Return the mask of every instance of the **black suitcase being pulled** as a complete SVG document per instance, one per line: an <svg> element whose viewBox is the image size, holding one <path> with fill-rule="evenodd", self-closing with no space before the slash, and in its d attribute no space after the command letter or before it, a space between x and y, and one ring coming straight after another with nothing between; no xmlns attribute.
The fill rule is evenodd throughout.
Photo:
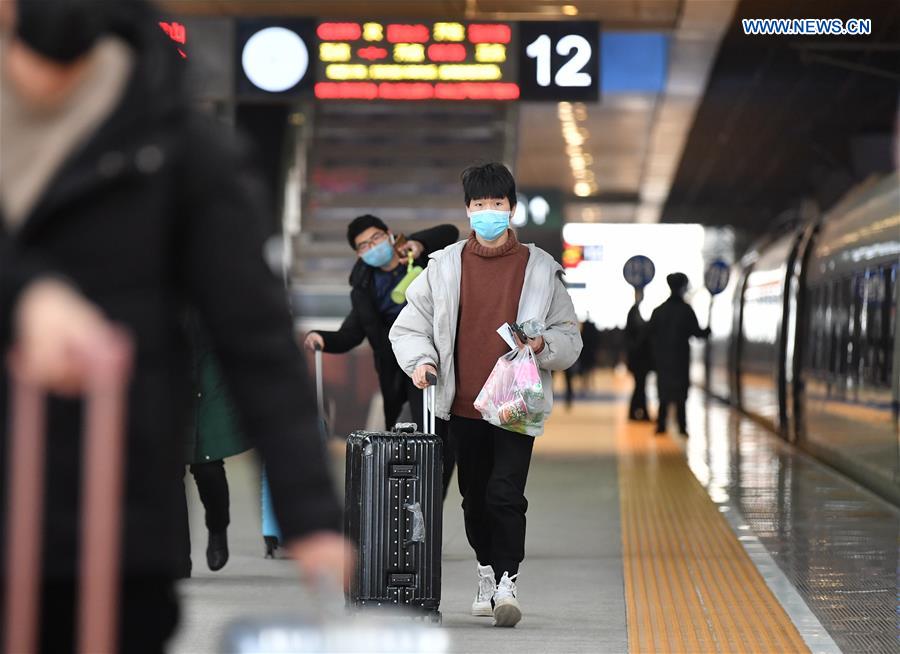
<svg viewBox="0 0 900 654"><path fill-rule="evenodd" d="M442 440L434 434L434 387L430 386L424 394L426 425L424 432L415 431L415 425L399 424L390 432L354 432L347 440L345 513L345 533L358 546L358 556L348 598L349 606L356 608L397 606L422 612L427 617L438 621L441 587L442 514L443 508L442 485Z"/></svg>

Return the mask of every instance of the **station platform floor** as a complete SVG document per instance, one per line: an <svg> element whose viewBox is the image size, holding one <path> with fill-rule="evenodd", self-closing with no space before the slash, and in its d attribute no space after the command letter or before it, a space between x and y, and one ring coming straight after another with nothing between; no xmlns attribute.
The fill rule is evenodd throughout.
<svg viewBox="0 0 900 654"><path fill-rule="evenodd" d="M655 437L653 425L626 421L630 383L626 375L598 374L568 410L558 402L544 436L537 440L527 491L529 501L527 551L518 582L524 620L514 629L493 629L489 619L468 616L476 583L474 558L465 538L458 493L452 490L445 507L441 640L433 651L532 654L675 652L681 653L900 652L898 549L900 510L787 445L744 417L693 388L688 407L689 440L673 434ZM265 560L259 531L258 478L253 457L244 455L227 461L232 501L231 560L220 573L206 570L202 507L188 475L194 543L194 577L179 585L183 603L181 628L169 651L179 654L223 651L222 635L227 625L248 618L341 621L341 600L311 596L299 586L293 565L287 560ZM341 451L336 442L334 467L340 471Z"/></svg>

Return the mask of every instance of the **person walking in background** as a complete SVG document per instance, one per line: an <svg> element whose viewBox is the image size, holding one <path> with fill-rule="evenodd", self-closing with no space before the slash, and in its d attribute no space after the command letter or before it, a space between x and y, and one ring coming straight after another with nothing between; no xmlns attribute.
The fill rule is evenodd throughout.
<svg viewBox="0 0 900 654"><path fill-rule="evenodd" d="M588 314L581 326L581 335L583 346L579 357L577 370L582 380L582 393L591 390L593 373L597 366L598 351L600 344L600 333Z"/></svg>
<svg viewBox="0 0 900 654"><path fill-rule="evenodd" d="M626 358L626 364L634 379L634 387L629 408L628 420L637 421L650 421L646 401L646 379L652 367L652 347L650 341L649 324L643 318L640 311L640 305L643 300L643 289L635 289L635 302L628 312L625 330Z"/></svg>
<svg viewBox="0 0 900 654"><path fill-rule="evenodd" d="M15 349L16 376L48 391L44 531L40 581L41 611L40 652L64 653L74 651L78 588L79 474L82 451L82 403L72 398L86 389L88 354L109 339L113 323L129 333L135 349L125 429L122 549L117 619L121 653L162 652L179 619L174 582L182 563L181 548L185 426L190 408L190 352L182 323L185 307L193 307L206 327L246 434L266 462L281 528L302 575L318 581L345 574L353 557L340 532L341 512L316 424L315 400L294 335L282 288L264 262L262 228L268 212L255 171L247 165L247 148L228 128L192 111L183 92L181 59L159 26L160 15L144 0L20 0L0 2L0 165L0 350ZM7 460L11 375L7 366L0 378L0 459ZM17 535L6 533L6 490L0 482L0 543Z"/></svg>
<svg viewBox="0 0 900 654"><path fill-rule="evenodd" d="M684 437L688 436L686 421L686 403L690 382L690 337L707 338L710 333L709 328L701 329L695 313L685 300L689 282L687 276L682 273L674 273L667 276L667 282L671 291L670 297L661 305L654 310L650 320L650 336L657 375L659 402L656 433L660 435L666 433L667 413L670 404L675 404L679 431Z"/></svg>
<svg viewBox="0 0 900 654"><path fill-rule="evenodd" d="M203 506L208 537L206 554L207 564L211 571L218 571L225 566L229 558L227 531L230 521L230 500L224 459L247 451L249 446L238 430L235 413L210 343L197 320L189 320L188 330L192 340L194 389L193 412L186 445L186 458ZM184 506L184 565L182 575L189 578L191 572L191 555L190 532L186 500Z"/></svg>
<svg viewBox="0 0 900 654"><path fill-rule="evenodd" d="M549 254L532 245L521 245L509 226L516 202L515 180L503 164L492 163L468 168L462 175L465 204L473 231L468 239L438 252L427 269L408 289L408 303L391 328L390 337L399 364L419 389L428 386L427 374L437 375L436 415L450 424L450 432L457 447L459 488L462 495L466 535L477 557L478 586L471 613L476 616L493 616L495 626L514 627L521 619L516 582L520 563L524 560L527 500L525 490L535 436L508 431L485 421L474 403L499 357L509 352L509 347L496 330L503 325L534 319L544 322L544 334L528 339L541 375L545 395L544 418L552 409L552 370L564 370L575 362L581 350L581 340L572 301L561 279L562 268Z"/></svg>
<svg viewBox="0 0 900 654"><path fill-rule="evenodd" d="M422 394L399 367L391 349L388 333L397 317L406 305L405 297L397 297L393 292L407 274L407 254L411 253L415 264L421 268L427 267L429 255L450 245L458 239L459 230L451 225L443 225L412 234L404 243L398 243L393 233L381 219L372 215L363 215L353 220L347 228L347 241L358 257L350 276L352 310L338 331L313 331L306 336L305 345L309 349L321 348L324 352L338 354L347 352L367 339L372 349L384 405L385 426L389 429L396 423L405 403L409 402L414 422L421 427L424 423L422 412ZM438 435L444 440L444 470L443 485L445 496L454 468L454 449L448 439L445 422L437 421Z"/></svg>
<svg viewBox="0 0 900 654"><path fill-rule="evenodd" d="M282 535L275 515L271 492L264 465L261 470L261 530L263 537L265 550L264 557L268 559L274 559L277 551L281 543Z"/></svg>

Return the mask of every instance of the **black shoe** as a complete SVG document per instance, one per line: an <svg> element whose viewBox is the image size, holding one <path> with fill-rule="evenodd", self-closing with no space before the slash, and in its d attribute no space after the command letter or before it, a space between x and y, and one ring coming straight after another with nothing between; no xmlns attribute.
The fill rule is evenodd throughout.
<svg viewBox="0 0 900 654"><path fill-rule="evenodd" d="M265 548L265 559L275 559L275 552L279 546L279 541L277 537L273 536L264 536Z"/></svg>
<svg viewBox="0 0 900 654"><path fill-rule="evenodd" d="M687 439L689 438L689 434L685 431L680 431L680 435L684 438Z"/></svg>
<svg viewBox="0 0 900 654"><path fill-rule="evenodd" d="M658 429L655 431L655 435L658 437L660 437L666 435L666 430L662 429Z"/></svg>
<svg viewBox="0 0 900 654"><path fill-rule="evenodd" d="M223 568L229 560L229 553L226 529L219 532L209 532L209 539L206 554L208 566L211 571L217 571Z"/></svg>

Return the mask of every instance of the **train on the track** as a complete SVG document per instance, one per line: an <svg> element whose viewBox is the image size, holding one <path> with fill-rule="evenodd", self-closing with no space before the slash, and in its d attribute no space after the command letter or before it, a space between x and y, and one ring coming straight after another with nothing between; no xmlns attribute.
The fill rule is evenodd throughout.
<svg viewBox="0 0 900 654"><path fill-rule="evenodd" d="M900 172L858 186L823 216L755 247L734 266L728 288L714 299L709 318L713 335L708 345L706 384L709 391L763 422L781 436L900 505L900 343L897 310L900 293Z"/></svg>

